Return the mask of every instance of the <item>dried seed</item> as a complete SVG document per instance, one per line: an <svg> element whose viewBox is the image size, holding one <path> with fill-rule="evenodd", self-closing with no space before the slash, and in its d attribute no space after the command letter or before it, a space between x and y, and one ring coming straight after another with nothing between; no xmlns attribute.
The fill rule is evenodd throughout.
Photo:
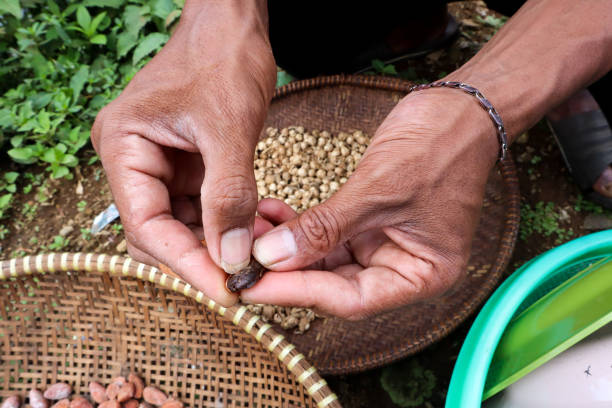
<svg viewBox="0 0 612 408"><path fill-rule="evenodd" d="M107 397L111 400L115 400L121 388L126 382L125 378L123 377L115 377L107 387L106 389L106 393Z"/></svg>
<svg viewBox="0 0 612 408"><path fill-rule="evenodd" d="M251 287L261 279L266 270L267 269L263 266L252 257L250 262L247 267L236 273L237 274L230 275L226 281L226 286L229 291L234 293L244 289L247 289Z"/></svg>
<svg viewBox="0 0 612 408"><path fill-rule="evenodd" d="M160 407L163 408L183 408L183 403L181 403L181 402L170 398Z"/></svg>
<svg viewBox="0 0 612 408"><path fill-rule="evenodd" d="M143 391L143 397L145 401L149 403L154 405L161 406L168 399L166 395L161 391L155 387L151 386L146 386Z"/></svg>
<svg viewBox="0 0 612 408"><path fill-rule="evenodd" d="M77 397L73 397L72 401L70 403L69 408L93 408L93 405L85 398L81 396L75 396Z"/></svg>
<svg viewBox="0 0 612 408"><path fill-rule="evenodd" d="M54 384L47 388L43 395L45 399L56 400L61 400L67 398L71 395L72 391L71 386L66 383L60 382Z"/></svg>
<svg viewBox="0 0 612 408"><path fill-rule="evenodd" d="M133 383L128 382L122 385L117 394L116 398L118 402L123 402L128 400L134 397L134 393L135 387Z"/></svg>
<svg viewBox="0 0 612 408"><path fill-rule="evenodd" d="M70 406L70 400L66 398L64 399L62 399L54 404L51 408L69 408Z"/></svg>
<svg viewBox="0 0 612 408"><path fill-rule="evenodd" d="M29 403L31 407L32 408L48 408L49 406L49 402L44 398L43 394L40 390L36 389L31 389L29 392Z"/></svg>
<svg viewBox="0 0 612 408"><path fill-rule="evenodd" d="M89 389L90 395L92 399L95 403L100 404L108 400L109 398L106 393L106 389L100 384L97 382L93 382L93 381L89 383Z"/></svg>
<svg viewBox="0 0 612 408"><path fill-rule="evenodd" d="M108 400L98 405L98 408L121 408L121 404L118 401L114 400Z"/></svg>
<svg viewBox="0 0 612 408"><path fill-rule="evenodd" d="M143 381L140 377L133 373L130 373L128 377L128 381L134 385L134 398L138 399L142 398L142 394L144 389L144 383Z"/></svg>
<svg viewBox="0 0 612 408"><path fill-rule="evenodd" d="M139 403L138 400L134 399L129 399L131 400L126 401L122 404L122 408L137 408L139 407Z"/></svg>
<svg viewBox="0 0 612 408"><path fill-rule="evenodd" d="M19 396L14 395L8 397L4 400L0 406L0 408L19 408L20 406L20 400Z"/></svg>

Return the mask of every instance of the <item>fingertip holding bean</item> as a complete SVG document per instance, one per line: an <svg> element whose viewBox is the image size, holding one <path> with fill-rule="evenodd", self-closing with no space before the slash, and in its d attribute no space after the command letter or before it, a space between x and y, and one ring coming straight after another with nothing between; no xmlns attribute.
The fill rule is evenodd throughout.
<svg viewBox="0 0 612 408"><path fill-rule="evenodd" d="M234 293L240 292L242 290L250 288L256 284L263 276L266 271L265 267L259 263L256 259L252 257L249 263L246 267L235 274L229 275L226 281L226 287L229 292Z"/></svg>

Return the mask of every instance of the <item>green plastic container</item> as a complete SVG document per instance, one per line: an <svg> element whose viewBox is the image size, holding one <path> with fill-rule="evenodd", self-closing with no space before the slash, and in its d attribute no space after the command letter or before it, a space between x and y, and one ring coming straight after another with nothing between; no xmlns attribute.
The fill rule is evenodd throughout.
<svg viewBox="0 0 612 408"><path fill-rule="evenodd" d="M585 236L551 250L531 260L521 267L500 286L486 303L473 324L459 354L452 376L446 401L446 408L480 408L483 399L492 395L602 326L612 319L612 257L612 230Z"/></svg>

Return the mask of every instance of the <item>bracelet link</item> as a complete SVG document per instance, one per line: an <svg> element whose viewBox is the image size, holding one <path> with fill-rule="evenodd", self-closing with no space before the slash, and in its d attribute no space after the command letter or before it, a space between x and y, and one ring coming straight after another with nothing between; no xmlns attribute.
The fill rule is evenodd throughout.
<svg viewBox="0 0 612 408"><path fill-rule="evenodd" d="M411 87L410 92L418 91L431 88L444 87L458 89L476 97L480 105L489 115L495 126L500 148L499 161L505 160L508 152L507 134L506 133L501 116L499 114L488 99L476 88L464 83L456 81L439 81L426 84L421 84Z"/></svg>

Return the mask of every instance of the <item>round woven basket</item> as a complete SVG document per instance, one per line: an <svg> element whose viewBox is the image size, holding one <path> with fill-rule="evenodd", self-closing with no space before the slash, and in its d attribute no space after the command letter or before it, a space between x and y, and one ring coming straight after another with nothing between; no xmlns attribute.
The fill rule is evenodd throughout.
<svg viewBox="0 0 612 408"><path fill-rule="evenodd" d="M483 210L474 240L466 279L442 297L428 302L408 306L361 321L353 322L332 318L313 321L309 331L303 334L284 333L280 327L275 327L300 348L322 373L339 374L355 372L376 367L417 352L449 333L476 309L495 288L511 256L517 236L519 220L519 200L518 181L513 161L508 157L491 172L486 189ZM277 90L265 125L280 128L298 124L307 129L327 130L332 132L362 130L372 135L396 103L410 90L411 82L375 76L329 76L291 83Z"/></svg>
<svg viewBox="0 0 612 408"><path fill-rule="evenodd" d="M32 387L41 389L60 381L71 384L76 394L87 395L90 380L108 384L112 378L132 372L139 374L144 380L185 403L189 407L340 407L338 400L304 356L280 334L243 306L223 308L186 283L155 268L119 256L62 253L32 256L0 262L0 397L18 394L23 398Z"/></svg>

